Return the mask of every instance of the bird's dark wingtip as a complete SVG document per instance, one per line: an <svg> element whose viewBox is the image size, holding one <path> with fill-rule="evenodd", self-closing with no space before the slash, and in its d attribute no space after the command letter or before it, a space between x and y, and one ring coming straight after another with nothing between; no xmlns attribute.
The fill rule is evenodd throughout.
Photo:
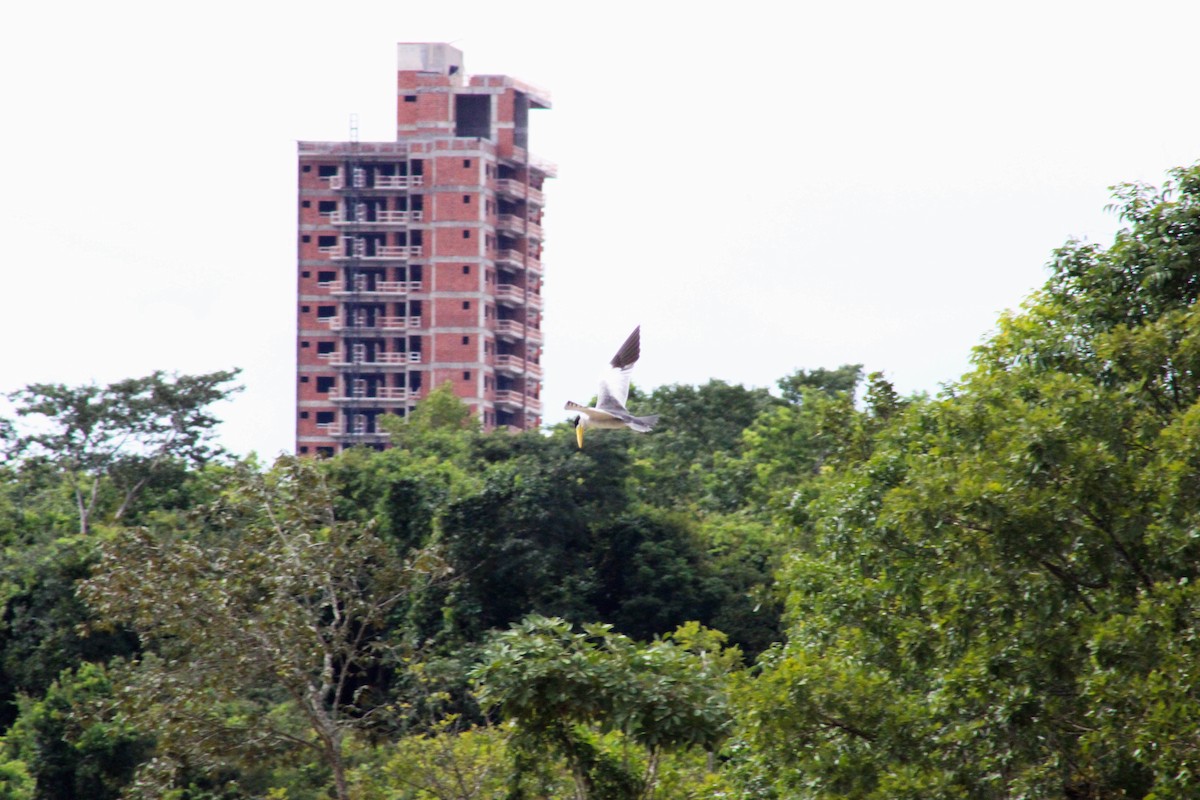
<svg viewBox="0 0 1200 800"><path fill-rule="evenodd" d="M627 338L610 363L612 367L619 369L623 369L636 363L640 356L640 323Z"/></svg>

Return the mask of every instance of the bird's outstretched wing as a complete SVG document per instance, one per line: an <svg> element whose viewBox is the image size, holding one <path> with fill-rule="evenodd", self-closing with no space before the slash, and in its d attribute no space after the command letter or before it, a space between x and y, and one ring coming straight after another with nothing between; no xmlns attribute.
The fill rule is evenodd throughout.
<svg viewBox="0 0 1200 800"><path fill-rule="evenodd" d="M630 416L626 412L616 409L606 410L595 407L587 407L569 400L564 407L568 410L576 411L594 421L603 421L616 420L624 422L626 418Z"/></svg>
<svg viewBox="0 0 1200 800"><path fill-rule="evenodd" d="M610 362L611 370L600 382L596 407L607 410L625 412L625 405L627 401L631 371L640 356L640 324L627 338Z"/></svg>

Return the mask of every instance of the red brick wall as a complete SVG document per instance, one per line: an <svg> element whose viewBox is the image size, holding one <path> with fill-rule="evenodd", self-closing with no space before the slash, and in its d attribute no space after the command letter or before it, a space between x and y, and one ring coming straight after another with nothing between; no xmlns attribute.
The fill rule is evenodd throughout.
<svg viewBox="0 0 1200 800"><path fill-rule="evenodd" d="M481 264L465 262L461 264L451 263L440 263L432 266L436 273L436 287L439 292L479 292L481 287L480 276ZM463 266L469 267L469 274L463 274Z"/></svg>
<svg viewBox="0 0 1200 800"><path fill-rule="evenodd" d="M439 298L434 301L435 309L433 318L437 327L479 327L482 316L480 311L481 301L477 298ZM469 304L467 309L462 308L464 303Z"/></svg>
<svg viewBox="0 0 1200 800"><path fill-rule="evenodd" d="M438 362L467 363L480 361L482 349L481 344L481 335L476 333L439 333L433 337L436 358ZM464 337L468 343L462 344ZM460 373L457 377L462 378Z"/></svg>
<svg viewBox="0 0 1200 800"><path fill-rule="evenodd" d="M483 239L484 233L482 229L464 224L462 228L454 227L440 227L432 230L432 234L435 244L431 254L441 257L478 257L483 251ZM426 252L431 253L427 246Z"/></svg>
<svg viewBox="0 0 1200 800"><path fill-rule="evenodd" d="M432 206L432 218L441 221L469 221L473 222L482 220L481 205L484 201L483 194L477 190L465 189L457 191L440 191L426 196L427 207ZM463 198L469 198L466 203Z"/></svg>

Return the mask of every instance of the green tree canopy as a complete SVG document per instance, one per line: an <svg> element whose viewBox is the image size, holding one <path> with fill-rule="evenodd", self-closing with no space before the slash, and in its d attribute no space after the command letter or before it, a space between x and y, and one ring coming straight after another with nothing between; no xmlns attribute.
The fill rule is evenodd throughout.
<svg viewBox="0 0 1200 800"><path fill-rule="evenodd" d="M1165 191L1120 189L1123 218L1131 224L1107 250L1073 243L1057 253L1048 285L1018 314L1008 315L975 356L975 370L941 398L895 409L861 458L810 481L782 579L788 591L788 641L764 657L762 676L745 688L740 742L751 755L740 763L744 785L760 795L811 798L1157 798L1191 796L1200 780L1200 685L1191 666L1200 658L1197 593L1200 462L1200 314L1195 305L1200 253L1200 170L1177 171Z"/></svg>
<svg viewBox="0 0 1200 800"><path fill-rule="evenodd" d="M693 747L714 748L725 738L729 721L724 682L741 657L734 651L723 650L723 635L690 624L670 636L641 645L603 625L585 625L580 633L562 619L533 616L492 637L473 673L482 702L517 725L518 746L534 753L549 748L567 759L582 796L613 799L642 797L653 786L657 756L664 749ZM644 774L635 776L620 759L604 752L588 734L595 731L616 731L649 753Z"/></svg>
<svg viewBox="0 0 1200 800"><path fill-rule="evenodd" d="M149 771L142 778L152 786L172 779L172 763L218 763L232 755L253 759L296 746L316 752L331 771L338 798L347 798L345 737L387 699L365 678L389 653L386 626L393 608L421 584L442 576L445 566L432 550L419 550L402 557L368 527L344 522L334 515L333 494L319 464L287 458L265 474L245 466L232 472L219 499L195 512L189 529L131 529L104 544L99 565L81 591L103 619L129 626L139 634L146 654L122 673L121 712L158 740L157 776Z"/></svg>
<svg viewBox="0 0 1200 800"><path fill-rule="evenodd" d="M61 472L73 496L80 532L88 533L106 480L116 492L113 517L120 520L141 491L163 471L181 462L202 463L220 452L211 442L218 420L207 408L238 390L225 386L239 374L237 370L198 375L166 375L160 371L145 377L123 380L102 387L94 384L75 387L58 384L34 384L8 395L17 405L17 416L35 420L28 430L9 434L9 458L51 460Z"/></svg>

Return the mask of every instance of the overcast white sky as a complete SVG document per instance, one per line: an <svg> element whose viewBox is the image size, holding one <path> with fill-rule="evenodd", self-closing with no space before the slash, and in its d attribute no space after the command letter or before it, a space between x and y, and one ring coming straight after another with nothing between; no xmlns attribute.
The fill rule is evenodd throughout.
<svg viewBox="0 0 1200 800"><path fill-rule="evenodd" d="M272 456L293 446L297 140L346 140L355 113L362 141L394 139L395 43L448 40L464 51L468 74L505 73L551 90L554 108L532 116L531 149L560 167L547 192L545 404L548 423L562 419L565 399L588 400L602 367L635 323L643 325L643 356L633 379L643 387L720 379L763 387L796 370L860 362L889 376L902 392L931 391L966 372L971 347L1045 279L1051 251L1073 236L1108 243L1119 222L1104 210L1112 183L1137 180L1160 184L1167 169L1200 160L1200 105L1195 101L1197 2L736 2L442 2L23 3L6 11L0 42L3 169L0 391L36 382L107 382L160 369L193 373L241 366L245 391L221 410L227 447Z"/></svg>

